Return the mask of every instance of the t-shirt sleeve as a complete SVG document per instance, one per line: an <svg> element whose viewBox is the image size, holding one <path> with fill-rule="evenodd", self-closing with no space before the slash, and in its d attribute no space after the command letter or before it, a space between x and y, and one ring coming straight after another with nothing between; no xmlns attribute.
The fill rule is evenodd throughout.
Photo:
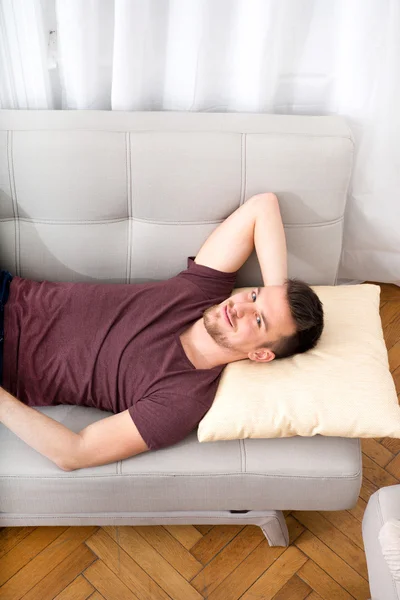
<svg viewBox="0 0 400 600"><path fill-rule="evenodd" d="M189 256L187 259L188 268L180 272L176 277L182 277L191 281L195 284L210 298L214 298L218 296L228 296L232 291L235 286L236 278L238 271L230 273L225 272L203 265L198 264L194 262L195 256Z"/></svg>
<svg viewBox="0 0 400 600"><path fill-rule="evenodd" d="M138 401L129 408L129 412L136 427L150 450L155 450L175 444L185 438L198 424L209 409L207 406L187 396L177 394L172 397L161 393L154 393Z"/></svg>

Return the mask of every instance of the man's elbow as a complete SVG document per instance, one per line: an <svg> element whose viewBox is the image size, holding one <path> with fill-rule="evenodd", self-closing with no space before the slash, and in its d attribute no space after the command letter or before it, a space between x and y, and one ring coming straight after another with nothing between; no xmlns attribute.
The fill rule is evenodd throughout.
<svg viewBox="0 0 400 600"><path fill-rule="evenodd" d="M84 467L83 462L83 440L81 435L77 434L74 440L74 442L69 449L67 455L62 457L59 461L56 462L57 466L63 471L68 472L76 470Z"/></svg>
<svg viewBox="0 0 400 600"><path fill-rule="evenodd" d="M82 468L81 461L82 463L81 448L81 440L80 438L74 446L73 451L69 451L67 456L62 457L56 464L62 470L68 472L76 470Z"/></svg>
<svg viewBox="0 0 400 600"><path fill-rule="evenodd" d="M80 467L74 466L74 467L64 462L58 462L60 463L56 463L58 467L59 468L64 471L69 472L77 469Z"/></svg>
<svg viewBox="0 0 400 600"><path fill-rule="evenodd" d="M263 192L265 193L260 193L253 196L254 199L261 203L270 202L268 203L275 202L279 202L277 197L275 193L271 192Z"/></svg>

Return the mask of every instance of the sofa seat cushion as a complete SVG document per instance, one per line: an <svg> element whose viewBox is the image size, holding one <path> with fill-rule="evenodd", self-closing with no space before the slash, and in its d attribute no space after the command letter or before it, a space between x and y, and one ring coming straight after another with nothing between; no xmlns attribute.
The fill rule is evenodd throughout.
<svg viewBox="0 0 400 600"><path fill-rule="evenodd" d="M356 505L361 484L361 460L360 443L358 439L319 436L272 439L250 439L199 443L195 429L180 443L159 450L146 452L125 460L106 465L67 472L61 470L48 459L31 448L4 426L0 426L0 511L6 514L48 514L115 513L146 510L150 511L265 510L342 510ZM35 408L76 432L93 422L108 417L110 413L87 407L60 405L56 406Z"/></svg>

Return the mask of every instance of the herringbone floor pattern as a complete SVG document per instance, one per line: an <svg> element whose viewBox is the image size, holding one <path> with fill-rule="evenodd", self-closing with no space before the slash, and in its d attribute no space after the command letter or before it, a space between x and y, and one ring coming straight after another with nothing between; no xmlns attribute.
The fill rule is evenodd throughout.
<svg viewBox="0 0 400 600"><path fill-rule="evenodd" d="M363 484L357 505L352 510L331 512L285 511L290 534L290 547L270 548L260 529L255 526L206 526L98 527L35 527L3 528L0 532L0 600L138 600L305 600L365 600L369 598L368 576L361 532L361 523L366 504L371 494L379 487L400 483L400 439L362 439L363 461ZM392 374L400 393L400 287L381 284L381 315Z"/></svg>

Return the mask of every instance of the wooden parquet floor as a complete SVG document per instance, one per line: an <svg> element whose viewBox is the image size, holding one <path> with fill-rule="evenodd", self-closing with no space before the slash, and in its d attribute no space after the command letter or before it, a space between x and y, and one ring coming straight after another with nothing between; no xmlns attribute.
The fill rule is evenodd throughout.
<svg viewBox="0 0 400 600"><path fill-rule="evenodd" d="M361 521L370 495L379 488L400 483L400 439L362 439L363 461L363 484L357 504L352 510L327 512L285 511L290 535L290 546L270 548L260 528L253 526L207 526L73 527L17 527L0 529L0 600L7 600L170 600L321 600L366 600L370 598L366 563L361 532ZM381 283L381 315L392 375L400 393L400 287Z"/></svg>

